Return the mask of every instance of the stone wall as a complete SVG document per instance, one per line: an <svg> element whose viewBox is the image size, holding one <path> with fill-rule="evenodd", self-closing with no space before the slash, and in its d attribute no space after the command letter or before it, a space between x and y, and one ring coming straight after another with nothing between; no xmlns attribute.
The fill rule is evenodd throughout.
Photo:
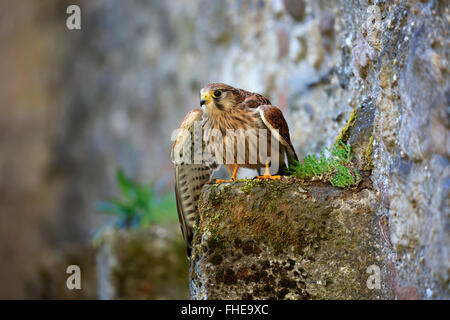
<svg viewBox="0 0 450 320"><path fill-rule="evenodd" d="M356 1L309 0L181 1L131 0L47 1L2 3L0 36L1 118L0 199L1 211L0 238L2 256L0 297L26 297L21 279L36 276L35 268L49 251L61 250L69 244L87 244L93 228L101 222L92 212L92 202L112 194L115 168L124 167L128 174L143 181L153 180L161 190L171 189L170 135L188 110L198 106L199 89L208 82L219 81L262 93L283 110L291 128L293 143L300 156L330 146L356 107L359 116L348 134L361 167L373 168L370 174L375 194L379 194L381 206L376 213L390 223L385 233L392 246L392 268L400 293L427 299L449 297L449 221L448 198L449 115L448 106L449 9L445 1L400 1L396 0ZM77 2L82 8L82 31L70 31L65 28L66 6Z"/></svg>
<svg viewBox="0 0 450 320"><path fill-rule="evenodd" d="M391 282L398 298L419 298L428 299L449 297L449 230L448 189L449 173L448 158L450 149L448 104L449 8L439 1L378 1L374 2L328 1L252 1L238 4L223 4L221 10L231 21L216 20L213 13L202 17L201 26L212 20L209 25L212 31L229 30L220 54L223 61L215 79L266 94L272 102L285 110L293 133L293 141L300 155L310 152L316 152L332 143L349 118L352 111L357 110L356 124L348 129L349 138L362 168L373 170L370 175L382 205L376 214L388 221L385 227L386 241L393 247L390 256L392 274ZM296 8L304 11L304 15L291 12ZM205 44L200 50L210 51ZM210 77L210 68L205 76Z"/></svg>

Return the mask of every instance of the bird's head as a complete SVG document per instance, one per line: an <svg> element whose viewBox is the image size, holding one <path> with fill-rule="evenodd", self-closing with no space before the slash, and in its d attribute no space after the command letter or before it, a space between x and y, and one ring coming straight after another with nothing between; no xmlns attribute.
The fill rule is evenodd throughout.
<svg viewBox="0 0 450 320"><path fill-rule="evenodd" d="M200 94L200 104L204 111L209 115L213 115L218 113L225 112L229 111L234 108L242 102L242 96L239 90L228 85L221 83L212 83L201 89Z"/></svg>

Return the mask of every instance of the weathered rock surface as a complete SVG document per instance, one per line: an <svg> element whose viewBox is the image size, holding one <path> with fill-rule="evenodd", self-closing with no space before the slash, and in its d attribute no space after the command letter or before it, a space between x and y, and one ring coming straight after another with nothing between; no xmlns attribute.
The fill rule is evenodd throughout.
<svg viewBox="0 0 450 320"><path fill-rule="evenodd" d="M206 185L200 201L200 215L195 236L190 274L191 298L196 299L376 299L391 298L391 289L386 284L385 256L380 245L381 237L379 217L375 214L378 202L373 191L363 188L354 192L335 188L320 182L306 184L290 178L275 182L263 182L255 180L219 185ZM368 267L380 270L380 288L369 288L367 282L373 271Z"/></svg>

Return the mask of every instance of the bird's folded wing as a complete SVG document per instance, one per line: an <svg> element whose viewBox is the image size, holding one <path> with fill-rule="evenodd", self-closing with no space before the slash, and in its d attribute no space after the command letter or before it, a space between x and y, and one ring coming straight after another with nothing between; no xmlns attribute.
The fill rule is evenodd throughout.
<svg viewBox="0 0 450 320"><path fill-rule="evenodd" d="M263 96L259 94L251 93L247 91L245 91L248 95L248 97L243 101L242 106L244 106L246 108L256 108L260 106L261 105L269 105L271 104L269 100Z"/></svg>
<svg viewBox="0 0 450 320"><path fill-rule="evenodd" d="M271 132L271 133L281 144L285 146L287 153L289 165L293 163L298 160L295 150L292 145L290 138L289 129L286 121L280 109L274 106L270 105L260 105L258 108L262 121Z"/></svg>

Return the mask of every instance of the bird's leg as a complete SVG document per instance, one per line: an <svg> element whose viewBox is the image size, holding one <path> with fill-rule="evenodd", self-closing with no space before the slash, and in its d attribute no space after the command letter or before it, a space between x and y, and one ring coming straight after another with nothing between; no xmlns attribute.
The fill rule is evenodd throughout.
<svg viewBox="0 0 450 320"><path fill-rule="evenodd" d="M257 176L258 179L273 180L280 180L281 178L281 176L279 175L271 175L269 169L269 163L266 163L265 167L265 171L263 176Z"/></svg>
<svg viewBox="0 0 450 320"><path fill-rule="evenodd" d="M236 164L235 164L233 172L230 180L228 180L216 179L216 183L231 182L235 181L239 166Z"/></svg>

